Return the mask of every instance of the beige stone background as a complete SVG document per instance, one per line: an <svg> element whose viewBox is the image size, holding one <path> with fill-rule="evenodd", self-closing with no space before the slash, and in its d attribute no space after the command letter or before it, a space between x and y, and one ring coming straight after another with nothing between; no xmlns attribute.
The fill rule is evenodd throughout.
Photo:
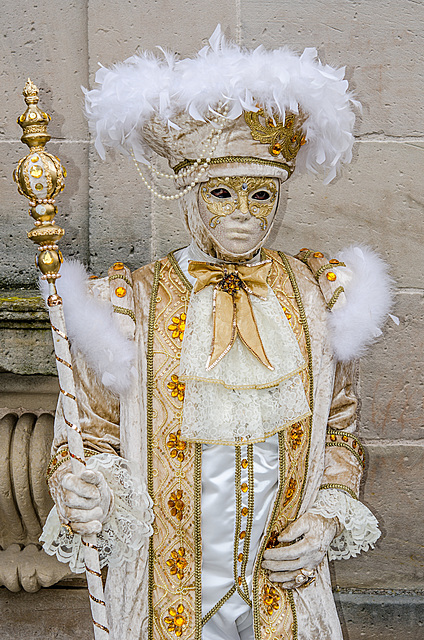
<svg viewBox="0 0 424 640"><path fill-rule="evenodd" d="M401 324L388 323L383 335L361 363L362 404L360 434L368 449L368 465L362 499L378 516L383 534L374 551L334 566L333 577L346 639L394 640L423 637L424 584L423 531L423 350L424 284L423 225L424 113L423 101L424 3L419 0L197 0L67 0L3 0L1 5L0 128L0 419L0 586L0 638L91 638L87 599L80 581L69 580L64 569L41 553L36 542L50 504L42 474L47 462L57 387L48 321L35 289L34 249L25 238L30 226L25 200L18 194L10 176L16 162L25 152L15 118L23 111L22 89L28 75L40 88L43 107L52 115L50 151L60 156L68 172L66 188L58 201L60 222L66 230L62 253L83 260L96 275L104 274L111 262L119 259L134 268L186 243L188 238L175 207L153 201L127 160L117 156L101 162L94 152L83 115L80 85L91 86L99 62L107 65L132 55L135 50L164 45L184 56L196 52L220 22L226 33L242 45L289 46L300 52L305 46L316 46L323 62L346 66L346 75L363 108L356 125L354 161L335 182L325 188L316 178L296 177L291 180L271 246L293 253L305 245L330 254L354 241L374 246L389 263L398 288L395 312Z"/></svg>

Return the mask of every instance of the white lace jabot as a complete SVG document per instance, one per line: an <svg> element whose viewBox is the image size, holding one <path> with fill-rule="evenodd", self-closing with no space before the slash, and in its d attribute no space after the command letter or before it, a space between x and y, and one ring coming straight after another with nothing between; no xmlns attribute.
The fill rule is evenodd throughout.
<svg viewBox="0 0 424 640"><path fill-rule="evenodd" d="M272 289L268 287L268 296L266 301L250 295L250 301L264 348L273 366L272 372L254 357L238 337L230 350L214 368L208 371L206 365L212 343L213 329L212 286L207 286L201 292L191 295L188 310L180 364L180 378L186 384L181 435L187 440L217 444L240 444L260 441L311 414L303 387L301 373L307 366L290 325ZM180 267L186 275L189 261L193 259L211 262L218 262L201 252L194 244L175 254ZM259 255L249 263L259 262Z"/></svg>

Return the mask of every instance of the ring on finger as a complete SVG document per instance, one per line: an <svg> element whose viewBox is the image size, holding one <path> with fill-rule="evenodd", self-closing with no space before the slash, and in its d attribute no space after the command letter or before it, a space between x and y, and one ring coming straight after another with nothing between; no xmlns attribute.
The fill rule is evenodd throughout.
<svg viewBox="0 0 424 640"><path fill-rule="evenodd" d="M306 578L308 579L315 575L315 571L314 569L310 570L308 570L304 568L302 568L301 570L300 568L300 573Z"/></svg>

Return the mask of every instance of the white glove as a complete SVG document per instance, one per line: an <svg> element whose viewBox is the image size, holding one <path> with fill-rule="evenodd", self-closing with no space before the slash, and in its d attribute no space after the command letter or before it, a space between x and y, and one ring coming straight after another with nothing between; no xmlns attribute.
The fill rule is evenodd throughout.
<svg viewBox="0 0 424 640"><path fill-rule="evenodd" d="M288 545L266 550L263 557L262 568L270 570L269 581L281 583L284 588L289 589L300 587L311 579L317 566L322 562L329 546L337 532L338 522L336 518L325 518L318 514L311 514L306 512L297 520L288 526L278 538L280 543L293 543Z"/></svg>
<svg viewBox="0 0 424 640"><path fill-rule="evenodd" d="M79 476L72 473L67 473L61 478L55 496L57 509L60 519L69 524L73 531L82 535L86 535L101 532L102 524L111 510L113 502L113 495L102 473L94 470L86 470Z"/></svg>

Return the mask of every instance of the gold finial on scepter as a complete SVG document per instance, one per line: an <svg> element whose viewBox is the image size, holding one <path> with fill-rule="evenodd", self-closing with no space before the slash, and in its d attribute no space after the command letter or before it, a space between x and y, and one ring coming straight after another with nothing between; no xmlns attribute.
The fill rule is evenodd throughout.
<svg viewBox="0 0 424 640"><path fill-rule="evenodd" d="M39 98L37 86L28 78L23 94L27 108L17 121L24 131L21 140L29 146L31 152L20 160L13 174L13 178L17 185L19 192L30 200L29 214L34 220L35 226L27 235L34 242L39 245L39 253L36 259L36 263L42 273L42 278L48 281L50 287L49 306L61 304L61 300L56 291L55 280L60 276L59 271L62 260L62 255L58 248L57 243L64 234L64 230L57 226L54 221L57 210L55 203L55 196L63 190L66 173L60 162L59 158L45 151L45 146L51 137L47 131L47 126L52 118L38 107Z"/></svg>

